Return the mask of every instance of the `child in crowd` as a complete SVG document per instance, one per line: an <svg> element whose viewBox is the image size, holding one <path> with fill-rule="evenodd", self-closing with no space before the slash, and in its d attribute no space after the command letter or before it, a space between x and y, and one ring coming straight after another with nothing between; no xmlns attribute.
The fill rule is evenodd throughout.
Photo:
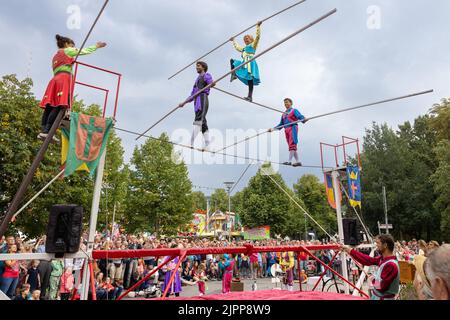
<svg viewBox="0 0 450 320"><path fill-rule="evenodd" d="M41 261L37 260L33 260L31 264L31 267L27 270L27 274L25 279L25 283L30 284L30 291L32 292L41 287L40 280L40 276L38 271L38 267Z"/></svg>
<svg viewBox="0 0 450 320"><path fill-rule="evenodd" d="M41 292L40 290L36 290L32 291L32 292L31 296L29 300L40 300L40 296Z"/></svg>
<svg viewBox="0 0 450 320"><path fill-rule="evenodd" d="M206 292L206 286L205 281L207 281L206 272L206 265L203 263L201 263L197 271L194 275L194 280L197 282L199 291L199 296L203 296Z"/></svg>
<svg viewBox="0 0 450 320"><path fill-rule="evenodd" d="M60 284L60 294L61 300L69 300L69 298L74 286L74 278L73 274L72 267L67 267L65 271L61 277Z"/></svg>

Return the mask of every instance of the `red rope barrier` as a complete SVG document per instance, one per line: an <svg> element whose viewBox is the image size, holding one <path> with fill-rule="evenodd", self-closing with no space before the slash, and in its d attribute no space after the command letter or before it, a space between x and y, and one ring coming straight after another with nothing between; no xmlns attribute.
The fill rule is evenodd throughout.
<svg viewBox="0 0 450 320"><path fill-rule="evenodd" d="M170 261L174 259L175 257L176 256L171 256L171 257L167 259L162 263L159 265L154 269L147 275L146 276L131 287L124 293L119 297L115 300L120 300L124 297L130 292L149 278L165 265Z"/></svg>
<svg viewBox="0 0 450 320"><path fill-rule="evenodd" d="M345 282L362 294L368 298L370 297L364 292L358 288L352 283L350 282L334 270L333 269L329 267L319 259L313 255L310 251L305 248L306 252L314 259L321 264L327 269L328 269L334 274L340 278Z"/></svg>
<svg viewBox="0 0 450 320"><path fill-rule="evenodd" d="M326 273L326 270L323 271L325 272L323 272L315 285L312 290L313 292L316 289L319 283L322 279ZM335 259L339 253L339 250L338 253L337 251L331 260L328 265L329 266L331 267L332 264Z"/></svg>

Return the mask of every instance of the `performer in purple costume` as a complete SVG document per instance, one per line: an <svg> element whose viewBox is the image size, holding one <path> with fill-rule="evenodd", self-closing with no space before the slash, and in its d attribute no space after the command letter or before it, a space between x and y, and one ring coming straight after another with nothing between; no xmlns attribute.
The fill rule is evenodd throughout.
<svg viewBox="0 0 450 320"><path fill-rule="evenodd" d="M202 132L204 140L204 148L208 147L210 143L209 133L209 129L207 123L206 117L209 107L209 102L208 97L211 89L207 89L195 98L193 99L188 99L187 101L180 104L179 107L183 107L187 103L195 102L194 106L195 110L195 118L193 131L191 139L191 146L193 146L196 138L200 131ZM204 61L199 61L196 65L197 72L199 75L196 80L190 97L191 97L198 92L207 86L214 82L211 74L207 73L208 69L208 65Z"/></svg>
<svg viewBox="0 0 450 320"><path fill-rule="evenodd" d="M179 260L179 257L177 257L171 261L165 266L162 268L168 271L165 274L164 282L162 288L163 293L165 289L169 283L171 277L174 271L176 273L175 277L168 291L167 295L169 296L174 293L177 298L182 290L180 272L177 270L175 270L177 264ZM171 248L176 248L178 247L175 243ZM163 260L164 261L170 257L166 256Z"/></svg>

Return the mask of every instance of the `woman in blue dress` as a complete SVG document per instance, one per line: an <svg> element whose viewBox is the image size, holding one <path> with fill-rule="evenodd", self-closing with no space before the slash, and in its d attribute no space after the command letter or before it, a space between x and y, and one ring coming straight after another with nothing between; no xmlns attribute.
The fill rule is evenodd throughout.
<svg viewBox="0 0 450 320"><path fill-rule="evenodd" d="M244 63L248 61L254 57L260 40L261 30L261 26L262 22L258 22L256 32L256 38L250 35L245 35L244 38L245 47L241 47L235 40L233 37L229 40L232 41L234 46L237 51L241 52L241 54L243 61L231 59L231 69L233 69ZM238 79L248 86L249 90L248 95L245 99L252 102L253 90L254 86L260 85L260 79L258 66L255 60L253 61L242 67L234 72L231 76L231 81Z"/></svg>

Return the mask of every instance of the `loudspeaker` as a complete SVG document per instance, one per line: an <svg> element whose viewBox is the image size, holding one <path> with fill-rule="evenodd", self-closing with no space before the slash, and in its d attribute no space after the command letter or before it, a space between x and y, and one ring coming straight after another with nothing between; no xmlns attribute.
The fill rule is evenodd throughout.
<svg viewBox="0 0 450 320"><path fill-rule="evenodd" d="M343 218L345 219L342 219L343 224L344 236L344 244L347 245L357 245L359 244L358 239L357 220L355 219Z"/></svg>
<svg viewBox="0 0 450 320"><path fill-rule="evenodd" d="M50 212L49 221L47 227L46 240L45 249L47 253L54 253L58 254L65 253L75 253L79 251L82 230L83 208L76 205L56 205L51 208Z"/></svg>

